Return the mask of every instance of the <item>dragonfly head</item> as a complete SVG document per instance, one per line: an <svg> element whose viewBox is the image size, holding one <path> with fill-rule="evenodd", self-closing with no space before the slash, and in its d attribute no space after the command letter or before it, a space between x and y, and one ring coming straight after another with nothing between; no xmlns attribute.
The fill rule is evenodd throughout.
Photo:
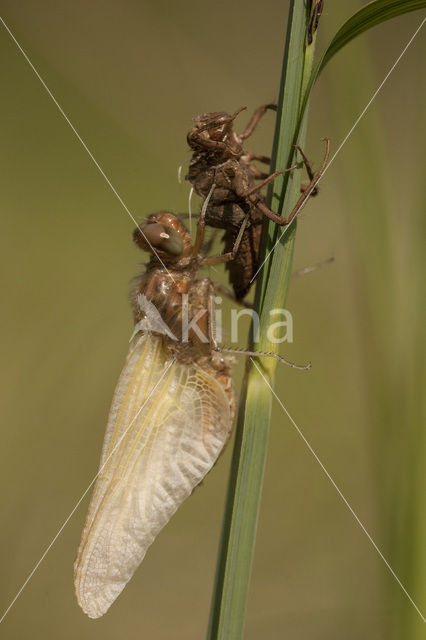
<svg viewBox="0 0 426 640"><path fill-rule="evenodd" d="M133 239L138 247L160 258L163 262L168 263L176 262L191 252L192 247L191 236L182 223L174 214L167 212L162 212L149 216L146 223L140 225L133 231Z"/></svg>

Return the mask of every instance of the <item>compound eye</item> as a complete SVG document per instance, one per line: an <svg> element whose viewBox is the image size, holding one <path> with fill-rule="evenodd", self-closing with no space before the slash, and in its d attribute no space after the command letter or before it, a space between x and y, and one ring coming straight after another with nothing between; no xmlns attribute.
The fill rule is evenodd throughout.
<svg viewBox="0 0 426 640"><path fill-rule="evenodd" d="M184 246L181 235L174 229L157 222L152 222L136 228L133 234L133 238L136 244L141 248L148 251L152 251L151 247L158 249L172 255L179 256L183 251Z"/></svg>

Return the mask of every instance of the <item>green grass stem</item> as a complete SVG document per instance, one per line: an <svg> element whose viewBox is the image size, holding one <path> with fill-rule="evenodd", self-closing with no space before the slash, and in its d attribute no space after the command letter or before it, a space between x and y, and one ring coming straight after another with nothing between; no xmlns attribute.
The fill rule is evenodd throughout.
<svg viewBox="0 0 426 640"><path fill-rule="evenodd" d="M248 365L239 412L231 470L208 634L209 640L238 640L242 638L260 502L267 449L271 408L271 395L257 368ZM305 47L306 37L307 13L304 3L292 1L290 6L273 152L273 166L279 169L290 165L294 155L293 136L298 120L304 81L310 71L313 46ZM269 311L274 308L284 308L291 272L296 225L292 224L259 275L256 293L256 304L260 317L260 329L261 341L255 345L256 350L272 352L278 347L268 339L267 328L270 321ZM273 208L278 212L290 211L299 194L300 186L300 171L295 171L290 179L286 173L275 182L271 199ZM264 247L272 247L276 241L276 236L283 231L271 223L265 233ZM261 364L269 380L272 379L277 360L264 358ZM275 282L273 289L266 287L269 281Z"/></svg>

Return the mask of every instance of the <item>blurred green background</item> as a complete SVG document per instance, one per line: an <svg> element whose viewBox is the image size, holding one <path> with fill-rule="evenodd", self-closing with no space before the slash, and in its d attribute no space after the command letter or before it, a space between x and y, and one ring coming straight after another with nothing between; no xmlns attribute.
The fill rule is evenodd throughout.
<svg viewBox="0 0 426 640"><path fill-rule="evenodd" d="M293 283L288 305L295 319L295 343L282 348L285 357L314 363L309 374L282 368L276 380L277 393L421 610L426 604L424 480L425 356L424 240L425 88L421 78L426 33L420 33L326 174L319 197L308 204L299 221L295 267L302 267L334 255L336 262ZM1 610L5 609L95 474L112 393L126 353L132 326L127 287L145 259L131 243L133 224L4 28L0 25L1 103L1 273L2 279L1 434ZM1 0L1 14L137 220L160 209L187 210L188 185L177 183L177 167L189 157L185 138L193 115L206 111L256 107L277 98L288 2L232 3L111 2ZM281 410L275 405L246 628L245 639L420 638L424 628L420 618ZM230 445L212 472L161 533L131 583L105 617L92 622L79 610L73 594L72 567L88 502L84 500L2 624L1 633L6 640L25 638L199 640L205 636L231 451ZM425 14L417 12L377 27L341 51L322 74L311 101L307 154L318 167L323 153L322 136L329 136L335 151ZM364 3L327 1L316 46L321 50L346 18ZM273 118L269 113L248 147L267 154L272 142ZM236 368L237 386L244 370L241 361ZM211 271L212 277L225 281L224 274ZM241 130L247 115L238 117Z"/></svg>

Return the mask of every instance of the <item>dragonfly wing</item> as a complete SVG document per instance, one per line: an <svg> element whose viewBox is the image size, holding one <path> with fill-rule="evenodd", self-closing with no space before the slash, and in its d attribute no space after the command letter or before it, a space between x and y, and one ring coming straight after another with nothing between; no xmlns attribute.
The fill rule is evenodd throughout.
<svg viewBox="0 0 426 640"><path fill-rule="evenodd" d="M228 439L231 427L229 401L221 385L210 375L194 364L184 364L171 360L166 363L161 338L138 334L135 338L114 395L104 442L100 469L93 492L75 564L75 585L78 602L88 616L94 618L103 615L125 586L144 557L148 547L182 502L201 481L214 464Z"/></svg>

